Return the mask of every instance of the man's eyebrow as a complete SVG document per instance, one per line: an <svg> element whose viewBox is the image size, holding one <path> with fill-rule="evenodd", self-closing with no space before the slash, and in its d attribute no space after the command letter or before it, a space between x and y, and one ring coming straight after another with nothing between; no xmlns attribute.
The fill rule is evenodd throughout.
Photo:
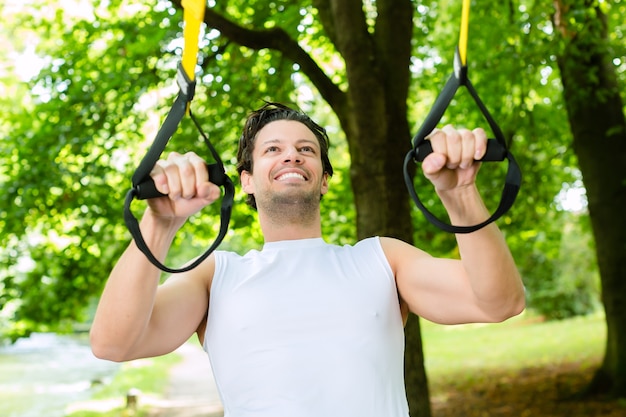
<svg viewBox="0 0 626 417"><path fill-rule="evenodd" d="M319 144L317 140L309 139L300 139L295 143L302 144L300 143L305 143L312 144L319 148Z"/></svg>
<svg viewBox="0 0 626 417"><path fill-rule="evenodd" d="M284 140L283 139L275 138L269 138L265 140L259 145L279 144L284 142ZM319 143L316 141L318 140L308 139L303 138L301 139L296 140L296 144L301 144L303 143L312 144L319 148Z"/></svg>

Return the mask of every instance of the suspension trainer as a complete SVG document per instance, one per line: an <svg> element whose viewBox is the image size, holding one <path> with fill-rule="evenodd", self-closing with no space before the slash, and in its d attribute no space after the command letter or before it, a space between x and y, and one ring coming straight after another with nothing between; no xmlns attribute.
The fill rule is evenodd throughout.
<svg viewBox="0 0 626 417"><path fill-rule="evenodd" d="M124 210L124 219L127 227L141 252L147 257L149 261L163 271L170 273L176 273L188 271L196 267L208 257L219 245L225 236L228 229L234 198L234 184L225 172L222 160L191 111L190 104L193 98L195 90L195 69L199 48L199 37L201 24L204 18L205 0L182 0L184 25L183 31L184 43L182 59L178 66L176 81L179 87L179 93L147 153L140 163L132 177L132 187L126 194ZM206 252L185 267L178 269L171 268L164 265L154 256L148 247L141 233L138 222L131 212L130 205L134 199L141 200L166 196L157 190L149 174L163 152L168 142L177 129L185 114L188 114L216 162L207 166L210 181L225 189L222 198L220 214L221 218L218 236Z"/></svg>
<svg viewBox="0 0 626 417"><path fill-rule="evenodd" d="M521 171L514 157L507 147L503 133L479 97L467 75L467 52L470 0L463 0L461 23L459 40L454 57L454 70L435 102L425 120L412 141L413 147L406 155L403 166L405 182L410 195L417 206L431 223L443 230L452 233L469 233L479 229L498 219L512 207L521 185ZM433 215L423 204L418 197L413 180L409 172L409 164L412 160L416 162L422 162L426 156L433 151L430 141L426 138L438 124L456 93L462 85L466 88L489 125L495 137L488 140L486 152L481 161L490 162L500 162L508 159L508 168L499 205L491 216L483 222L472 226L456 226L445 223Z"/></svg>

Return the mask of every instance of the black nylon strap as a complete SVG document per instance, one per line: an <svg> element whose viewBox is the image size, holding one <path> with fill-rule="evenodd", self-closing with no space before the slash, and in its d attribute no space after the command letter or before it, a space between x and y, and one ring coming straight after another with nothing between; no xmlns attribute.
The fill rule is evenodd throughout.
<svg viewBox="0 0 626 417"><path fill-rule="evenodd" d="M512 207L521 185L521 171L514 157L507 147L503 133L481 100L467 76L467 67L461 64L458 47L454 57L454 71L448 80L422 125L413 139L413 147L406 155L403 166L405 182L410 195L417 206L431 223L443 230L452 233L471 233L498 219ZM423 205L416 192L412 177L409 173L409 161L421 162L433 149L426 138L435 128L443 116L452 99L461 86L465 86L489 125L495 137L488 140L486 155L480 161L499 161L508 160L508 168L499 205L493 214L484 222L471 226L457 226L448 224L438 219Z"/></svg>
<svg viewBox="0 0 626 417"><path fill-rule="evenodd" d="M180 88L178 95L147 153L140 163L132 177L132 187L126 194L124 209L124 219L127 227L141 252L147 257L150 262L164 272L173 273L186 272L196 267L206 259L221 243L227 232L232 210L234 198L234 185L232 181L225 173L223 162L190 110L189 114L216 162L216 164L208 165L209 180L215 184L224 187L224 194L222 198L220 214L220 228L217 237L211 246L199 257L189 264L181 268L171 268L161 263L150 250L143 237L137 220L130 209L131 204L134 199L143 199L161 197L165 195L158 192L150 176L152 169L160 157L170 139L176 130L186 112L194 94L195 83L188 78L183 68L179 65L177 80Z"/></svg>

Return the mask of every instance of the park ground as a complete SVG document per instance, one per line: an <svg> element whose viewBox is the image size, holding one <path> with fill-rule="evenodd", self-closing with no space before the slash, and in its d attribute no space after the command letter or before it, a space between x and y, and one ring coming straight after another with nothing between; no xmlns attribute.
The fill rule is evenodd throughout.
<svg viewBox="0 0 626 417"><path fill-rule="evenodd" d="M429 372L432 409L432 417L596 417L626 417L626 399L583 398L579 395L589 383L601 360L604 342L603 317L599 316L578 318L562 322L542 322L536 319L520 318L516 321L499 325L447 327L426 324L424 328L425 350ZM170 387L170 394L196 391L203 385L193 381L200 362L207 364L206 355L187 348L188 359L173 368L171 382L179 388ZM213 382L204 380L205 387L201 388L208 403L204 417L217 417L221 415L217 401L217 391L209 387ZM150 417L201 417L191 413L194 409L173 408L167 413L155 413Z"/></svg>
<svg viewBox="0 0 626 417"><path fill-rule="evenodd" d="M591 380L602 358L605 339L604 318L600 315L553 322L530 322L525 318L498 325L447 327L426 324L423 328L426 365L428 374L433 417L626 417L626 399L582 398L579 395ZM141 417L221 417L223 413L212 377L208 358L196 342L187 344L177 351L182 360L170 368L167 388L161 397L148 403L143 401Z"/></svg>
<svg viewBox="0 0 626 417"><path fill-rule="evenodd" d="M544 366L525 369L514 373L506 372L494 372L482 373L479 378L460 378L455 381L447 380L431 381L432 417L593 417L597 416L610 417L626 417L626 400L609 400L600 398L586 399L579 398L578 394L583 390L593 376L594 367L586 363L560 363L554 367ZM165 401L151 410L149 417L221 417L223 414L210 385L205 379L199 381L197 375L197 357L192 350L186 350L184 354L190 354L187 360L176 366L172 371L169 402ZM207 400L207 395L201 395L198 389L203 387L212 393ZM186 396L182 393L192 394Z"/></svg>
<svg viewBox="0 0 626 417"><path fill-rule="evenodd" d="M481 376L481 381L472 383L454 383L449 381L444 387L441 383L435 383L431 390L433 417L587 417L626 417L626 399L580 398L579 394L583 391L593 376L594 368L578 363L560 363L555 366L542 366L538 368L530 368L511 375L507 372L501 373L491 371Z"/></svg>

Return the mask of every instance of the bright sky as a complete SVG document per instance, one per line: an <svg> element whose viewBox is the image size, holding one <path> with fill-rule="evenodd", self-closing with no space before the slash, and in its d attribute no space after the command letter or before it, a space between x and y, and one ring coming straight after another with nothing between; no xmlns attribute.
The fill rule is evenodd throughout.
<svg viewBox="0 0 626 417"><path fill-rule="evenodd" d="M557 198L558 203L563 210L579 213L584 211L587 207L586 191L581 181L575 181L577 182L573 185L568 184L563 186Z"/></svg>
<svg viewBox="0 0 626 417"><path fill-rule="evenodd" d="M11 64L7 65L0 62L0 77L12 73L18 75L19 79L24 81L28 80L38 73L42 66L46 64L46 60L37 56L35 52L36 45L39 41L35 28L24 28L18 33L11 33L11 28L2 22L11 22L14 15L21 12L40 13L46 16L53 16L57 10L63 9L63 18L68 24L77 19L95 19L94 8L97 7L100 14L106 14L108 0L103 0L94 5L93 0L0 0L4 2L2 13L3 18L0 22L0 39L3 45L8 45L5 53ZM149 7L147 2L131 2L123 9L125 13L133 13L139 8Z"/></svg>

